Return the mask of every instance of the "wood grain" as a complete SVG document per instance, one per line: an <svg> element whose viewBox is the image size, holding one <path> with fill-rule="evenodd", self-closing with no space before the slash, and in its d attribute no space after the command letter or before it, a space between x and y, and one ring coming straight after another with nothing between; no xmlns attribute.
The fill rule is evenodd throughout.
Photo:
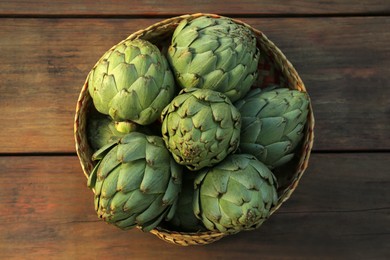
<svg viewBox="0 0 390 260"><path fill-rule="evenodd" d="M2 124L0 153L61 152L74 152L73 127L73 120L77 98L88 72L105 51L131 33L152 24L161 19L1 19L0 28L0 76L2 80L0 84L0 120ZM316 134L314 150L381 150L390 148L390 103L387 99L390 95L389 81L390 73L390 32L387 28L390 22L389 17L362 17L358 18L329 18L241 19L261 30L282 50L297 69L307 87L312 99L316 121Z"/></svg>
<svg viewBox="0 0 390 260"><path fill-rule="evenodd" d="M312 1L306 0L297 0L289 1L279 0L275 1L267 0L256 1L250 0L239 1L231 0L219 0L209 1L201 0L196 2L188 0L157 1L143 0L139 1L129 0L118 0L113 3L109 1L94 1L90 0L76 1L58 1L38 0L34 1L16 0L11 1L3 1L0 5L0 15L87 15L91 16L102 15L139 15L144 16L167 15L178 15L188 13L192 13L205 12L229 15L235 14L248 15L312 14L349 14L364 13L369 14L390 12L390 5L388 1L378 0L364 0L358 2L351 0Z"/></svg>
<svg viewBox="0 0 390 260"><path fill-rule="evenodd" d="M98 258L165 259L245 259L249 258L278 259L388 259L390 255L388 244L390 237L389 217L390 213L390 187L389 166L390 154L374 154L316 154L312 156L309 167L295 193L259 230L247 232L225 238L211 245L186 248L168 244L149 234L136 230L124 232L97 219L93 207L92 192L86 188L86 180L82 173L77 158L72 156L60 157L0 157L0 181L1 185L0 194L0 241L1 259L94 259Z"/></svg>

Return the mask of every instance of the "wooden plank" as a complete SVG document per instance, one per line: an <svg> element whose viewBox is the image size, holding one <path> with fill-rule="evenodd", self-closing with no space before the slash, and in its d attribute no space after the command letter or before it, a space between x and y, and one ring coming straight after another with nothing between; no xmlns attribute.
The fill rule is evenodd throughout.
<svg viewBox="0 0 390 260"><path fill-rule="evenodd" d="M73 119L77 97L88 72L105 51L131 33L159 21L158 19L3 19L0 25L0 75L2 79L0 86L0 120L3 124L0 133L1 148L0 153L37 152L74 152L73 129ZM312 98L316 120L316 132L315 150L345 150L390 149L390 105L388 101L390 76L390 32L387 28L390 22L389 17L362 17L358 18L326 18L242 19L263 32L282 50L297 69L304 81Z"/></svg>
<svg viewBox="0 0 390 260"><path fill-rule="evenodd" d="M180 15L186 13L208 12L229 15L235 14L248 15L276 15L285 14L289 15L294 14L349 14L364 13L369 14L390 12L390 7L389 2L384 0L367 0L359 1L359 4L352 0L312 1L304 0L302 1L298 0L286 2L282 0L273 1L269 0L256 1L252 0L237 1L231 0L197 1L195 5L194 2L189 0L155 1L149 1L143 0L139 1L127 0L111 1L100 1L98 2L89 0L79 1L52 1L44 0L32 1L16 0L11 1L3 1L0 5L0 15L89 15L144 15L148 16L159 15Z"/></svg>
<svg viewBox="0 0 390 260"><path fill-rule="evenodd" d="M97 218L93 209L92 192L86 188L86 182L76 157L0 157L0 208L0 248L3 258L23 259L27 257L35 259L86 259L105 258L114 259L122 257L138 259L179 259L183 258L196 259L245 259L256 257L264 259L389 259L390 255L389 241L390 235L389 217L390 213L390 183L389 152L380 154L313 154L309 167L295 193L260 229L231 236L207 246L189 247L179 247L161 241L152 235L133 230L125 232L104 223Z"/></svg>

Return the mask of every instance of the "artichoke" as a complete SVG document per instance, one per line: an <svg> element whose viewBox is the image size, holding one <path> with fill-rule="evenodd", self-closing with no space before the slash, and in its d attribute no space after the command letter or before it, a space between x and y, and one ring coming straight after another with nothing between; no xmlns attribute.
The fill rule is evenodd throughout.
<svg viewBox="0 0 390 260"><path fill-rule="evenodd" d="M225 94L233 102L241 98L247 93L257 77L257 68L260 55L259 49L256 46L256 39L252 31L244 25L237 24L230 19L225 17L217 18L204 16L191 20L183 20L175 30L173 36L171 44L168 50L167 58L174 72L178 84L183 88L201 88L214 90Z"/></svg>
<svg viewBox="0 0 390 260"><path fill-rule="evenodd" d="M115 122L108 116L97 113L91 115L88 119L87 124L87 137L90 145L93 150L97 150L106 145L114 141L118 140L125 135L125 133L118 131L115 126ZM137 127L135 124L132 124L132 127L128 129L128 132L135 131Z"/></svg>
<svg viewBox="0 0 390 260"><path fill-rule="evenodd" d="M179 196L177 207L176 211L173 217L169 223L174 229L178 231L191 232L205 231L206 230L203 225L201 221L195 216L193 209L194 187L194 181L196 174L186 172L188 173L183 173L183 179L182 190Z"/></svg>
<svg viewBox="0 0 390 260"><path fill-rule="evenodd" d="M161 138L157 136L148 136L144 134L136 132L131 132L125 136L117 143L109 144L102 148L94 154L94 158L99 160L88 179L88 186L95 189L94 203L98 216L107 222L113 224L122 229L130 229L138 225L144 231L149 231L157 226L163 219L170 220L175 212L179 193L181 188L181 177L182 171L181 166L175 163Z"/></svg>
<svg viewBox="0 0 390 260"><path fill-rule="evenodd" d="M163 108L168 104L175 94L174 78L166 60L157 47L147 41L138 39L136 40L125 40L118 45L107 52L103 56L89 74L88 83L88 89L97 110L102 113L109 115L116 121L132 121L142 125L147 125L158 119Z"/></svg>
<svg viewBox="0 0 390 260"><path fill-rule="evenodd" d="M204 167L213 165L221 161L230 153L237 149L239 142L241 119L240 115L237 110L225 95L215 91L204 89L183 89L162 112L162 135L167 147L171 152L174 158L179 164L184 165L191 170L198 170Z"/></svg>
<svg viewBox="0 0 390 260"><path fill-rule="evenodd" d="M248 153L254 155L259 160L267 165L271 169L282 165L291 160L294 156L294 150L302 139L305 125L308 113L309 99L306 93L295 90L290 90L286 88L276 88L276 86L271 86L263 90L257 89L251 90L245 98L235 103L242 116L241 141L239 149L243 153Z"/></svg>
<svg viewBox="0 0 390 260"><path fill-rule="evenodd" d="M218 231L224 233L236 233L242 230L247 230L259 227L269 216L271 208L277 203L276 179L273 174L264 164L257 160L254 156L245 154L234 154L228 156L225 160L213 167L201 170L195 181L195 186L194 211L197 217L201 219L206 228L212 231Z"/></svg>

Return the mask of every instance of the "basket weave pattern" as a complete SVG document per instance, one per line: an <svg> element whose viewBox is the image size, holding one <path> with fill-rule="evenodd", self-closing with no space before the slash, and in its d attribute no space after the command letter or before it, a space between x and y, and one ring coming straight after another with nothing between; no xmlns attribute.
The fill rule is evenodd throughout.
<svg viewBox="0 0 390 260"><path fill-rule="evenodd" d="M286 87L306 92L304 84L295 69L282 52L260 31L255 29L239 20L233 19L236 23L241 24L251 29L254 33L257 39L258 48L260 49L261 57L258 68L259 77L254 87L261 88L273 83L279 84L282 87ZM88 91L88 76L82 88L78 99L74 124L74 133L76 145L76 150L85 176L88 177L93 168L94 164L91 158L93 152L88 143L86 133L86 125L88 116L88 112L92 106L92 100ZM299 158L295 164L292 172L288 179L290 181L278 189L279 197L277 205L271 209L271 214L275 212L291 195L298 185L300 179L308 165L309 158L313 143L314 137L314 115L310 104L308 118L303 141L299 151L297 153ZM221 17L218 15L197 13L199 14L186 15L175 17L162 21L130 35L126 40L130 40L139 38L150 41L160 47L167 42L178 24L184 19L194 19L201 16ZM191 245L201 245L208 244L223 238L227 234L216 232L187 233L168 230L161 227L158 227L150 232L163 240L174 244L186 246Z"/></svg>

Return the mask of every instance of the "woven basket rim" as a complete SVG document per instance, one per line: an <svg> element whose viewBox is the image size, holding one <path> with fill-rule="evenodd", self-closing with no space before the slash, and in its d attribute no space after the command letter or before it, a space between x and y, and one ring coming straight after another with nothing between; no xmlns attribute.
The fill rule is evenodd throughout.
<svg viewBox="0 0 390 260"><path fill-rule="evenodd" d="M85 177L88 178L91 169L90 158L85 154L88 147L83 146L81 129L85 121L82 116L86 111L87 104L90 100L88 89L88 82L89 72L81 90L77 101L75 118L74 119L74 134L76 151ZM227 17L237 23L243 25L252 30L256 37L259 45L266 46L275 57L275 61L280 65L281 73L286 76L290 83L294 88L307 93L306 89L303 82L294 67L278 47L259 30L254 28L247 24L237 19ZM208 244L220 239L228 234L213 231L195 232L182 232L169 230L161 227L157 227L150 232L161 239L174 244L185 245ZM296 188L303 174L307 168L314 140L314 116L311 101L309 103L309 110L306 133L304 143L302 146L301 156L299 164L299 169L294 180L291 182L290 189L287 189L279 198L278 204L270 210L272 215L284 202L288 200ZM187 14L166 19L152 25L144 29L135 32L131 34L125 39L110 48L111 49L125 41L143 37L149 33L152 33L168 26L177 25L182 19L194 19L203 16L208 16L218 18L227 16L221 16L217 14L203 13L196 13L194 14ZM95 67L99 62L100 58L94 66Z"/></svg>

